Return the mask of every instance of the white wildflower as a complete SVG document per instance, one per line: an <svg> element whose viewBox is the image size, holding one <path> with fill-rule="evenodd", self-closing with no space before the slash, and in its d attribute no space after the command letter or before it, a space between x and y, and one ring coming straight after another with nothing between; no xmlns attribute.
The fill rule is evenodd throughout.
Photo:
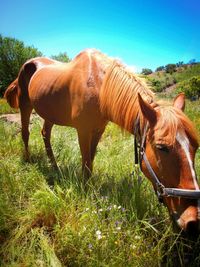
<svg viewBox="0 0 200 267"><path fill-rule="evenodd" d="M131 244L131 246L130 244L131 249L135 250L136 249L136 245Z"/></svg>
<svg viewBox="0 0 200 267"><path fill-rule="evenodd" d="M98 240L102 239L102 234L100 230L98 230L97 229L96 234Z"/></svg>
<svg viewBox="0 0 200 267"><path fill-rule="evenodd" d="M97 214L97 211L92 211L93 214Z"/></svg>
<svg viewBox="0 0 200 267"><path fill-rule="evenodd" d="M140 240L142 238L138 235L137 235L133 238L136 240Z"/></svg>

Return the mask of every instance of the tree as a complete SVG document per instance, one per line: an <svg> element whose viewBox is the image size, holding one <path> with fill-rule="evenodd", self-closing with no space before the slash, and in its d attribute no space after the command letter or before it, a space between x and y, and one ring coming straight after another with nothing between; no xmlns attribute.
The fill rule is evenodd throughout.
<svg viewBox="0 0 200 267"><path fill-rule="evenodd" d="M176 66L179 67L183 66L184 64L184 62L182 61L178 61L180 62L176 63Z"/></svg>
<svg viewBox="0 0 200 267"><path fill-rule="evenodd" d="M176 71L176 64L167 64L165 67L166 72L171 74Z"/></svg>
<svg viewBox="0 0 200 267"><path fill-rule="evenodd" d="M196 59L193 59L189 60L188 64L192 65L196 64Z"/></svg>
<svg viewBox="0 0 200 267"><path fill-rule="evenodd" d="M4 92L10 83L16 78L21 67L28 59L38 56L42 56L42 53L35 48L30 46L25 46L23 42L18 40L14 38L6 37L2 37L4 36L0 35L0 96L2 96Z"/></svg>
<svg viewBox="0 0 200 267"><path fill-rule="evenodd" d="M143 68L141 74L146 75L148 75L152 73L153 71L151 69L147 68Z"/></svg>
<svg viewBox="0 0 200 267"><path fill-rule="evenodd" d="M165 70L165 67L163 66L159 66L161 67L157 67L156 71L155 69L156 72L163 71Z"/></svg>
<svg viewBox="0 0 200 267"><path fill-rule="evenodd" d="M57 55L55 55L51 56L51 58L62 62L66 62L66 63L70 61L71 60L68 56L66 52L62 53L62 52Z"/></svg>

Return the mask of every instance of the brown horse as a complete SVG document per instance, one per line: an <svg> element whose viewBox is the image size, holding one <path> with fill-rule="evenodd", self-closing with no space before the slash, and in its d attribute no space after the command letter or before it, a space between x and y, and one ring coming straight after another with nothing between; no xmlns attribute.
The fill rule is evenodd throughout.
<svg viewBox="0 0 200 267"><path fill-rule="evenodd" d="M77 131L82 158L82 169L88 176L92 171L92 165L98 143L104 131L108 121L112 121L132 134L136 132L141 146L145 153L140 157L142 171L152 182L156 192L159 186L181 189L188 189L194 192L199 190L194 168L194 159L198 144L197 134L191 122L183 113L185 102L184 95L180 94L176 97L172 106L168 106L155 103L152 92L142 80L132 73L123 65L94 49L89 49L82 52L69 63L61 63L47 58L37 58L30 60L23 65L16 80L10 85L4 95L12 107L20 107L22 127L22 136L25 146L26 155L28 158L29 120L33 108L44 120L44 125L42 131L47 154L54 166L56 165L50 142L51 129L54 124L74 127ZM181 229L188 231L192 230L197 231L199 220L200 204L198 199L191 197L185 198L162 194L162 198L170 213ZM159 177L159 184L154 177Z"/></svg>

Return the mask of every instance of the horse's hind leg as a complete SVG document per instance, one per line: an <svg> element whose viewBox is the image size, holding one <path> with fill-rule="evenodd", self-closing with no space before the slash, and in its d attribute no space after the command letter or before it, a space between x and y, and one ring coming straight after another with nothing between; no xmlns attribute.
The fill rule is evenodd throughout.
<svg viewBox="0 0 200 267"><path fill-rule="evenodd" d="M24 143L25 149L25 160L28 161L29 161L29 152L28 148L29 134L29 128L30 116L33 108L29 105L27 106L20 107L21 116L21 120L22 130L21 128L22 134L22 139Z"/></svg>
<svg viewBox="0 0 200 267"><path fill-rule="evenodd" d="M50 141L51 136L51 132L53 125L53 124L48 121L44 121L44 123L43 128L41 133L42 133L43 138L47 154L48 158L49 158L52 165L56 170L58 168L57 165L53 152Z"/></svg>

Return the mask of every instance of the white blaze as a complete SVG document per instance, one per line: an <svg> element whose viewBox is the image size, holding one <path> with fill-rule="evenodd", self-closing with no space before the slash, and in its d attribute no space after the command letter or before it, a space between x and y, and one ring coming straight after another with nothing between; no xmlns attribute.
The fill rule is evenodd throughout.
<svg viewBox="0 0 200 267"><path fill-rule="evenodd" d="M187 158L190 169L194 184L196 190L200 189L199 188L199 185L198 187L196 176L191 157L189 150L189 141L187 137L185 135L178 133L176 137L176 139L182 148L185 153L186 157Z"/></svg>
<svg viewBox="0 0 200 267"><path fill-rule="evenodd" d="M185 135L178 133L176 137L176 139L182 148L185 153L186 157L187 158L190 169L194 184L196 190L199 190L199 184L198 186L197 181L195 171L193 167L193 165L191 157L189 150L189 141L187 137ZM198 199L198 208L197 206L198 212L198 219L200 216L200 199Z"/></svg>

